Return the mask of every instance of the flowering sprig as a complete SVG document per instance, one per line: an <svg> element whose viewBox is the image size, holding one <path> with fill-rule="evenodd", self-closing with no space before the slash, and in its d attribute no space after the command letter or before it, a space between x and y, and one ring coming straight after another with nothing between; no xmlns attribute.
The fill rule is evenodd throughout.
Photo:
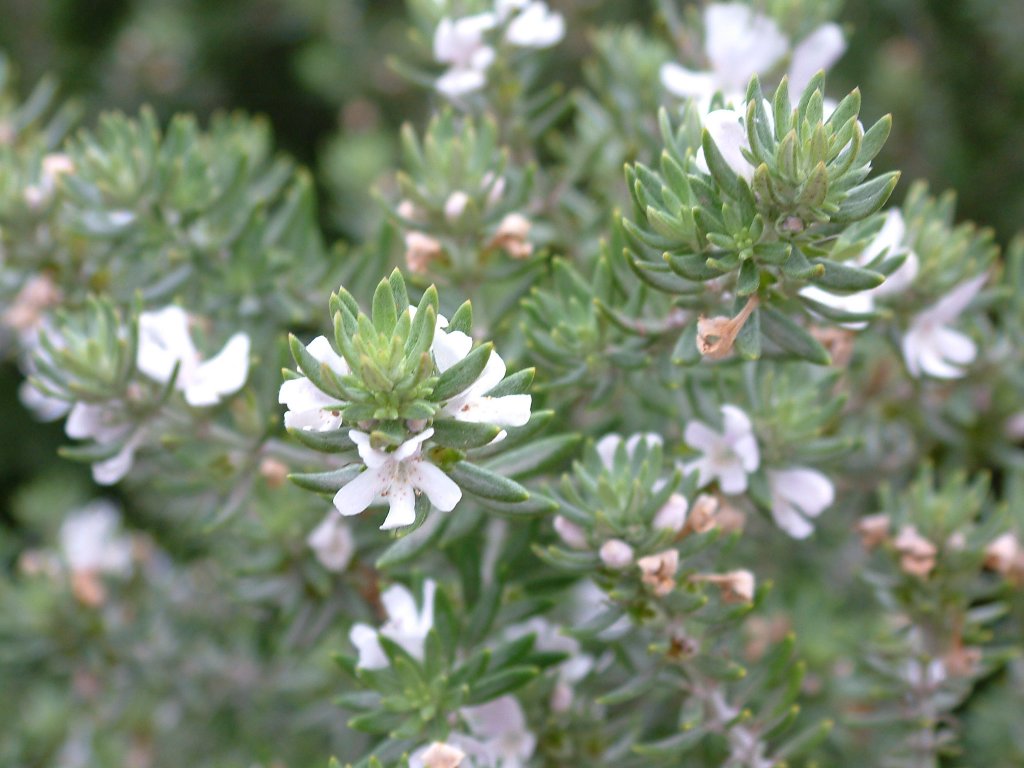
<svg viewBox="0 0 1024 768"><path fill-rule="evenodd" d="M660 173L637 163L626 171L637 208L639 222L623 221L631 238L630 255L641 277L658 289L677 294L690 293L694 282L712 284L716 291L736 296L729 314L736 315L736 328L729 331L723 355L734 347L744 358L761 357L764 340L783 354L824 362L829 358L824 349L792 318L789 285L812 286L844 294L874 289L905 260L904 256L853 266L850 259L864 248L859 230L851 229L847 239L837 239L850 225L868 218L884 204L899 177L892 172L866 181L872 161L888 135L889 119L885 117L865 132L858 119L860 95L853 91L828 117L823 113L822 77L815 77L793 108L785 84L776 89L772 103L765 100L756 78L750 82L745 109L740 112L718 111L707 116L701 146L695 147L684 127L675 131L663 113L662 128L667 150L662 154ZM700 334L696 321L683 337ZM721 336L725 328L705 331Z"/></svg>
<svg viewBox="0 0 1024 768"><path fill-rule="evenodd" d="M333 494L335 505L342 515L357 515L379 500L388 502L389 514L381 528L407 527L424 518L417 514L417 494L441 511L452 511L466 491L498 510L539 512L546 505L517 483L473 462L475 457L501 468L501 458L487 448L505 443L508 428L526 428L520 439L530 435L531 398L526 392L533 377L530 369L507 377L504 363L489 343L474 347L470 335L473 314L468 301L449 320L437 314L438 294L432 285L415 307L410 306L403 277L397 269L375 291L369 317L344 288L331 296L336 351L323 336L306 346L291 336L291 347L299 373L288 372L278 399L289 407L284 419L293 435L308 446L334 455L340 466L331 472L294 475L296 482L311 490ZM564 448L560 444L537 454L540 462L555 458Z"/></svg>
<svg viewBox="0 0 1024 768"><path fill-rule="evenodd" d="M509 695L536 679L544 669L567 660L565 653L537 650L537 636L533 631L508 639L485 643L460 651L468 636L457 608L444 590L430 580L424 583L422 605L418 605L411 592L401 584L392 585L381 595L388 621L378 630L366 624L356 624L351 631L351 640L359 656L337 655L335 660L359 690L349 690L338 699L342 707L355 713L349 727L375 735L389 734L390 740L382 745L379 755L383 760L411 753L414 764L423 765L423 755L431 744L423 744L424 738L454 744L462 749L498 759L521 751L517 759L529 758L535 744L517 701ZM513 730L518 734L517 746L507 743ZM489 621L472 632L488 631ZM470 734L474 740L464 740L460 734ZM505 719L489 716L505 712Z"/></svg>
<svg viewBox="0 0 1024 768"><path fill-rule="evenodd" d="M720 532L717 499L696 493L696 472L680 484L680 470L664 478L662 437L653 433L638 433L626 439L610 434L591 447L553 494L560 506L553 525L561 544L534 548L537 555L557 569L589 575L607 596L589 619L576 627L575 635L586 639L615 637L629 658L627 675L606 674L605 681L621 679L599 699L611 707L624 706L662 691L681 699L687 725L673 733L649 729L633 748L647 760L677 761L712 734L725 735L731 760L738 765L769 765L772 753L781 756L806 746L803 742L824 737L829 725L816 725L773 748L768 743L783 734L793 720L793 694L781 699L774 695L782 679L798 686L801 668L792 664L792 641L781 643L764 663L764 672L774 683L753 686L734 699L731 685L747 673L720 641L759 601L755 575L747 569L718 570L713 545ZM633 627L622 627L624 616Z"/></svg>
<svg viewBox="0 0 1024 768"><path fill-rule="evenodd" d="M439 275L467 287L497 279L508 280L520 277L523 269L512 268L513 275L505 274L511 266L496 257L502 253L516 260L526 260L534 250L529 236L531 225L523 210L533 185L533 167L521 168L509 162L509 150L500 144L497 122L488 117L457 116L449 109L432 118L421 140L408 124L402 131L402 153L404 170L396 176L402 199L396 206L388 205L387 209L404 231L406 265L413 274Z"/></svg>
<svg viewBox="0 0 1024 768"><path fill-rule="evenodd" d="M1005 517L987 510L990 485L984 477L970 482L964 472L949 473L937 484L934 469L926 466L903 495L887 488L882 497L882 512L863 518L857 526L866 549L879 551L868 578L881 604L893 612L892 624L867 657L867 662L885 683L894 735L901 739L890 751L899 761L898 765L917 765L945 754L956 741L956 721L948 715L969 695L975 683L1007 659L1006 649L991 645L991 625L1006 610L998 590L991 589L982 570L986 567L999 571L1005 540Z"/></svg>

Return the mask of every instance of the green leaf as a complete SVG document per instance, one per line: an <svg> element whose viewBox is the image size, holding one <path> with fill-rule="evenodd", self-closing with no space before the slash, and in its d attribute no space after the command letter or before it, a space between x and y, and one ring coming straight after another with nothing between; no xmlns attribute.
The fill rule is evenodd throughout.
<svg viewBox="0 0 1024 768"><path fill-rule="evenodd" d="M490 424L459 421L452 419L435 419L432 423L434 430L433 440L444 446L461 450L466 450L487 445L493 441L501 431L501 427Z"/></svg>
<svg viewBox="0 0 1024 768"><path fill-rule="evenodd" d="M742 262L736 286L736 293L740 296L749 296L757 291L760 285L760 271L757 265L751 258Z"/></svg>
<svg viewBox="0 0 1024 768"><path fill-rule="evenodd" d="M830 355L824 346L819 342L805 329L792 320L788 315L772 307L763 305L758 309L762 333L784 351L819 365L829 365L831 361Z"/></svg>
<svg viewBox="0 0 1024 768"><path fill-rule="evenodd" d="M290 350L299 369L310 381L316 387L325 393L333 397L337 397L341 403L344 399L334 382L335 378L333 371L325 364L320 362L309 353L305 345L295 336L290 334L289 339Z"/></svg>
<svg viewBox="0 0 1024 768"><path fill-rule="evenodd" d="M507 376L504 380L484 394L491 397L500 397L515 394L523 394L528 393L535 377L536 369L531 367Z"/></svg>
<svg viewBox="0 0 1024 768"><path fill-rule="evenodd" d="M287 431L298 442L319 452L328 453L341 453L358 450L349 437L349 428L343 428L326 431L318 431L292 428Z"/></svg>
<svg viewBox="0 0 1024 768"><path fill-rule="evenodd" d="M701 359L700 351L697 345L697 331L698 325L696 319L685 326L678 339L672 351L671 360L673 364L682 365L692 365L698 363Z"/></svg>
<svg viewBox="0 0 1024 768"><path fill-rule="evenodd" d="M501 454L482 465L487 469L495 471L506 477L519 479L549 470L561 464L574 454L577 446L582 438L578 435L557 435L536 440Z"/></svg>
<svg viewBox="0 0 1024 768"><path fill-rule="evenodd" d="M392 272L388 279L398 315L406 311L410 303L404 279L400 270L396 267Z"/></svg>
<svg viewBox="0 0 1024 768"><path fill-rule="evenodd" d="M706 161L712 176L722 189L732 198L738 200L743 197L742 184L744 183L736 174L725 160L707 129L702 131L702 145L704 149Z"/></svg>
<svg viewBox="0 0 1024 768"><path fill-rule="evenodd" d="M373 297L371 315L373 326L379 333L389 336L393 332L398 318L397 314L398 310L390 282L386 280L381 280L376 289Z"/></svg>
<svg viewBox="0 0 1024 768"><path fill-rule="evenodd" d="M375 565L378 570L384 570L407 562L415 558L433 544L444 529L444 524L448 519L447 515L434 511L428 513L425 521L417 528L401 536L385 549L378 558ZM420 496L417 501L424 498Z"/></svg>
<svg viewBox="0 0 1024 768"><path fill-rule="evenodd" d="M830 217L833 223L845 224L854 222L865 218L879 210L885 204L899 180L901 174L897 171L893 171L866 182L853 189L840 204L839 210Z"/></svg>
<svg viewBox="0 0 1024 768"><path fill-rule="evenodd" d="M357 476L362 470L362 464L355 464L327 472L313 473L294 473L289 475L289 479L300 487L319 493L333 494Z"/></svg>
<svg viewBox="0 0 1024 768"><path fill-rule="evenodd" d="M748 360L755 360L761 357L760 309L755 309L748 318L735 339L735 349L739 356Z"/></svg>
<svg viewBox="0 0 1024 768"><path fill-rule="evenodd" d="M447 331L450 332L458 331L470 335L472 329L473 317L471 301L467 300L460 306L451 319L448 326Z"/></svg>
<svg viewBox="0 0 1024 768"><path fill-rule="evenodd" d="M447 473L464 491L484 499L505 502L519 502L526 501L530 496L529 491L519 483L488 470L465 461L457 462Z"/></svg>
<svg viewBox="0 0 1024 768"><path fill-rule="evenodd" d="M485 703L525 686L540 674L540 670L533 666L521 666L507 668L493 674L486 675L474 683L465 701L469 705L473 705Z"/></svg>
<svg viewBox="0 0 1024 768"><path fill-rule="evenodd" d="M486 365L493 349L493 344L489 342L479 346L473 350L464 358L442 373L434 387L431 397L432 402L441 402L448 400L464 391L474 383L479 377Z"/></svg>
<svg viewBox="0 0 1024 768"><path fill-rule="evenodd" d="M824 259L817 259L814 263L824 268L822 273L812 279L815 284L825 289L846 292L855 292L872 289L884 283L884 276L877 272Z"/></svg>

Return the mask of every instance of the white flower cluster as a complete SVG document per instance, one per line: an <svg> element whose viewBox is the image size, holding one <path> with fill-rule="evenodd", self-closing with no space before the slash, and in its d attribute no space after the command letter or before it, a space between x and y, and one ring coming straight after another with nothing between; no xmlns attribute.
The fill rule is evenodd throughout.
<svg viewBox="0 0 1024 768"><path fill-rule="evenodd" d="M435 83L436 89L447 97L454 100L483 88L486 83L486 73L496 58L495 48L488 42L488 35L502 27L504 43L520 48L548 48L559 42L565 35L565 22L561 15L550 10L546 3L535 0L496 0L494 10L455 19L445 17L440 22L434 33L433 49L435 60L449 68Z"/></svg>
<svg viewBox="0 0 1024 768"><path fill-rule="evenodd" d="M386 530L411 525L415 520L415 501L417 492L425 494L432 504L441 511L451 511L461 499L462 492L458 485L424 455L423 444L435 434L433 428L427 428L390 450L374 447L368 433L354 429L348 432L366 469L340 489L334 497L334 505L343 516L358 515L374 504L388 502L389 511L381 528ZM441 404L438 417L467 422L492 424L498 426L523 426L530 420L532 396L523 394L496 397L486 394L505 377L506 367L498 352L492 351L482 372L468 388ZM317 431L336 430L342 426L341 404L318 388L305 376L283 382L278 401L286 406L285 423L288 428ZM460 331L446 331L448 320L439 315L431 350L437 370L442 373L466 357L472 349L472 338ZM335 352L327 338L319 336L306 349L314 358L340 376L351 373L347 362ZM503 431L495 437L495 443L506 437Z"/></svg>
<svg viewBox="0 0 1024 768"><path fill-rule="evenodd" d="M686 425L684 436L686 443L701 452L702 456L682 466L686 472L698 472L698 486L704 486L716 480L722 493L732 495L744 493L748 487L748 476L761 467L760 451L750 418L735 405L722 405L723 432L695 419ZM835 494L831 481L819 471L804 466L766 471L771 499L771 513L777 525L792 538L804 539L814 531L811 520L819 515L834 502Z"/></svg>
<svg viewBox="0 0 1024 768"><path fill-rule="evenodd" d="M709 4L704 11L705 53L710 69L699 71L690 70L674 62L663 65L660 79L667 90L680 97L697 100L702 112L706 112L714 95L721 92L727 104L744 102L746 88L751 77L768 73L790 52L790 42L773 19L758 12L744 2ZM792 49L788 71L790 93L797 94L803 91L817 72L831 67L845 51L846 45L842 30L835 23L826 23L815 29Z"/></svg>

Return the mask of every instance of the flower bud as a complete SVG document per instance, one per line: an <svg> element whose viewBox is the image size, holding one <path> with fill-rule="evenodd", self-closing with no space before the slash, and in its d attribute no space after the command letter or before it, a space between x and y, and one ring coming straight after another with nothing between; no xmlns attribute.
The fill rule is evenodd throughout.
<svg viewBox="0 0 1024 768"><path fill-rule="evenodd" d="M461 749L441 742L433 742L422 756L423 764L425 768L458 768L461 764L466 755Z"/></svg>
<svg viewBox="0 0 1024 768"><path fill-rule="evenodd" d="M632 564L634 555L632 547L625 542L619 539L610 539L601 546L599 554L602 561L607 567L617 570L621 570Z"/></svg>
<svg viewBox="0 0 1024 768"><path fill-rule="evenodd" d="M469 196L464 191L458 190L449 195L444 207L444 213L446 220L450 223L455 223L461 218L470 200Z"/></svg>
<svg viewBox="0 0 1024 768"><path fill-rule="evenodd" d="M716 517L719 507L719 500L715 496L707 494L700 494L695 500L687 522L687 528L696 533L706 533L716 527Z"/></svg>
<svg viewBox="0 0 1024 768"><path fill-rule="evenodd" d="M405 256L408 269L413 273L422 274L427 272L431 262L440 257L443 249L441 244L437 239L418 231L410 231L405 236L406 252Z"/></svg>
<svg viewBox="0 0 1024 768"><path fill-rule="evenodd" d="M705 582L715 584L720 590L723 601L729 603L749 603L753 601L756 587L756 581L754 576L748 569L730 571L722 574L697 574L691 577L692 582Z"/></svg>
<svg viewBox="0 0 1024 768"><path fill-rule="evenodd" d="M526 217L518 213L511 213L504 217L491 241L491 246L503 249L514 259L525 259L533 253L533 246L527 238L531 229L531 223Z"/></svg>
<svg viewBox="0 0 1024 768"><path fill-rule="evenodd" d="M678 570L679 559L678 550L670 549L659 553L641 558L636 562L642 574L642 582L651 587L655 595L663 596L673 591L676 585L676 574Z"/></svg>
<svg viewBox="0 0 1024 768"><path fill-rule="evenodd" d="M42 315L47 309L60 303L63 297L60 289L48 273L44 272L30 278L19 291L13 301L0 318L5 325L18 331L26 331L36 328L42 320Z"/></svg>
<svg viewBox="0 0 1024 768"><path fill-rule="evenodd" d="M493 172L489 171L482 177L482 187L485 189L490 188L487 195L487 202L488 206L495 206L501 199L504 194L506 183L504 177L499 177L495 180Z"/></svg>
<svg viewBox="0 0 1024 768"><path fill-rule="evenodd" d="M678 532L682 530L686 522L688 503L685 497L677 493L673 493L664 505L656 514L652 522L653 526L656 530L666 530L674 532Z"/></svg>
<svg viewBox="0 0 1024 768"><path fill-rule="evenodd" d="M554 519L553 525L556 532L565 544L571 548L581 550L585 550L589 548L586 533L581 527L558 514Z"/></svg>
<svg viewBox="0 0 1024 768"><path fill-rule="evenodd" d="M411 201L407 199L403 199L397 207L397 211L398 215L405 219L415 221L421 219L419 208Z"/></svg>
<svg viewBox="0 0 1024 768"><path fill-rule="evenodd" d="M890 524L890 517L885 514L872 514L864 517L856 524L855 528L861 539L862 546L868 551L872 550L885 541L889 534Z"/></svg>
<svg viewBox="0 0 1024 768"><path fill-rule="evenodd" d="M936 564L937 549L935 545L919 534L914 526L904 525L894 542L895 550L901 554L900 566L902 570L908 574L924 578L933 570Z"/></svg>
<svg viewBox="0 0 1024 768"><path fill-rule="evenodd" d="M1005 576L1010 574L1016 561L1021 557L1022 552L1020 544L1013 533L1008 532L1003 534L988 544L985 549L984 566Z"/></svg>
<svg viewBox="0 0 1024 768"><path fill-rule="evenodd" d="M271 457L264 457L260 463L259 468L259 474L266 482L268 487L275 489L282 487L286 481L289 473L289 467L279 460Z"/></svg>

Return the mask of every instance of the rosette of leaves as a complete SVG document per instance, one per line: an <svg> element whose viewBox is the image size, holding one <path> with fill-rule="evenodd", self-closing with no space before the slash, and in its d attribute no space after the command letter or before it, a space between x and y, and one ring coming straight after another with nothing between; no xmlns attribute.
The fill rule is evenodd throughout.
<svg viewBox="0 0 1024 768"><path fill-rule="evenodd" d="M532 633L511 640L487 641L486 637L493 626L501 626L503 619L486 600L471 606L455 605L444 588L438 588L435 598L433 626L426 635L422 662L384 635L377 636L388 663L386 667L371 669L358 666L358 660L346 654L336 654L335 660L349 681L348 690L335 700L342 708L355 713L348 723L350 728L384 738L358 765L367 766L378 760L387 765L404 765L401 757L431 739L443 741L450 731L456 730L460 708L484 704L521 688L538 678L545 669L566 659L566 654L534 649L536 638ZM512 603L505 609L514 613L517 607Z"/></svg>
<svg viewBox="0 0 1024 768"><path fill-rule="evenodd" d="M552 411L534 411L527 425L503 429L499 425L460 420L444 411L444 406L476 383L494 349L491 343L480 344L446 370L439 371L431 350L437 328L438 294L434 285L427 289L416 306L411 308L404 279L397 269L375 291L369 316L364 313L352 295L342 288L330 298L336 348L349 369L343 376L313 357L296 336L289 339L298 372L285 371L286 377L306 376L315 387L337 402L340 428L321 432L292 429L291 434L304 445L333 455L333 462L347 465L332 472L292 475L297 484L320 493L334 493L360 471L355 443L348 436L352 427L370 433L372 444L387 450L430 428L434 432L423 446L423 453L454 480L464 492L489 511L513 514L536 514L551 509L551 503L514 480L538 473L563 460L577 440L567 435L539 438L538 433L552 421ZM415 537L403 536L379 564L396 564L423 550L444 527L439 520ZM507 376L484 396L495 397L528 393L535 373L531 368ZM456 311L443 331L472 333L472 309L468 300ZM427 506L422 495L418 504L417 527L424 522ZM464 502L452 515L462 514ZM507 436L494 442L503 430Z"/></svg>
<svg viewBox="0 0 1024 768"><path fill-rule="evenodd" d="M497 124L492 117L457 116L451 109L445 109L431 119L421 140L409 123L401 129L402 169L396 176L402 200L411 204L411 211L387 209L404 228L420 231L437 238L443 246L447 259L444 264L432 263L431 270L444 266L450 267L456 279L464 271L478 273L485 265L481 263L494 247L486 244L504 215L520 209L527 202L533 183L533 167L522 169L511 163L509 150L501 145Z"/></svg>
<svg viewBox="0 0 1024 768"><path fill-rule="evenodd" d="M877 287L904 259L882 255L866 266L851 262L866 243L867 231L848 228L877 212L888 198L900 175L894 172L870 178L871 162L887 139L891 118L885 117L865 131L859 120L860 94L852 91L826 119L823 110L823 76L819 74L810 84L794 109L784 80L768 103L756 78L749 84L745 114L736 116L745 134L742 147L736 147L750 171L741 175L716 144L708 130L704 130L699 148L685 125L675 130L663 112L661 122L665 148L657 171L639 163L627 168L627 179L634 198L636 221L623 221L630 239L630 256L642 277L661 290L684 293L693 284L715 280L716 291L735 295L734 315L754 296L759 301L736 345L742 357L756 358L762 355L762 338L769 340L772 352L827 363L828 355L792 317L804 313L809 300L797 296L799 288L810 284L838 293L853 293ZM695 159L700 148L709 172L701 171Z"/></svg>
<svg viewBox="0 0 1024 768"><path fill-rule="evenodd" d="M69 283L108 293L126 304L137 290L148 303L186 295L188 305L207 315L223 315L225 304L232 307L236 317L262 317L284 321L308 320L308 294L327 271L326 252L317 227L312 182L306 171L297 171L289 160L273 155L270 130L264 122L237 115L215 117L207 131L201 131L193 116L178 116L162 132L152 111L144 108L137 119L118 114L102 115L95 130L80 132L66 147L75 169L61 180L67 196L56 222L63 252L59 256Z"/></svg>
<svg viewBox="0 0 1024 768"><path fill-rule="evenodd" d="M522 303L524 317L521 326L529 352L536 358L550 378L543 383L550 388L574 388L583 396L600 399L613 389L621 371L639 371L649 364L657 349L671 344L685 316L668 298L635 279L623 253L624 243L621 225L616 222L588 276L566 259L554 258L548 284L534 287Z"/></svg>
<svg viewBox="0 0 1024 768"><path fill-rule="evenodd" d="M120 313L108 299L92 297L81 310L57 312L53 328L40 334L40 348L32 359L37 373L32 379L48 395L71 401L95 401L116 398L125 393L134 376L137 341L137 330L134 324L124 324Z"/></svg>
<svg viewBox="0 0 1024 768"><path fill-rule="evenodd" d="M34 270L48 259L52 242L37 227L48 212L44 205L32 206L26 196L26 190L40 183L42 172L42 158L47 153L55 151L79 118L80 107L73 102L59 102L57 95L57 84L50 78L42 78L24 100L20 96L12 67L7 57L0 53L0 241L8 265Z"/></svg>

